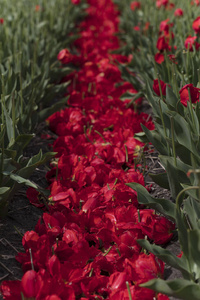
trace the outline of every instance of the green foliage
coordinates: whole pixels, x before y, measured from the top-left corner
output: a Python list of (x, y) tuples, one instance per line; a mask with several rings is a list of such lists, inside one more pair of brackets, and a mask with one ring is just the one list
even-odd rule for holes
[[(153, 280), (142, 285), (165, 294), (187, 300), (193, 299), (200, 300), (199, 284), (200, 280), (200, 161), (200, 102), (194, 103), (188, 100), (186, 108), (181, 102), (179, 90), (187, 84), (191, 84), (195, 87), (200, 88), (200, 75), (198, 67), (200, 63), (200, 51), (193, 48), (193, 52), (185, 48), (185, 41), (188, 36), (196, 36), (191, 23), (200, 15), (196, 5), (191, 6), (191, 1), (174, 0), (175, 9), (156, 8), (156, 1), (148, 0), (140, 0), (141, 9), (130, 10), (131, 0), (121, 1), (116, 1), (121, 11), (121, 30), (120, 37), (124, 42), (120, 54), (133, 54), (133, 59), (128, 65), (122, 67), (123, 78), (131, 82), (135, 82), (137, 90), (142, 92), (152, 107), (155, 126), (155, 130), (151, 131), (142, 125), (145, 134), (136, 134), (135, 138), (143, 142), (150, 141), (160, 153), (159, 158), (165, 171), (158, 175), (151, 175), (152, 179), (162, 187), (169, 189), (175, 204), (165, 199), (154, 199), (143, 186), (133, 183), (127, 184), (137, 192), (139, 204), (153, 208), (160, 213), (172, 219), (176, 222), (180, 246), (183, 254), (180, 259), (170, 252), (143, 240), (138, 241), (140, 245), (160, 258), (169, 265), (181, 271), (184, 279), (176, 279), (171, 281)], [(170, 40), (171, 51), (164, 50), (162, 54), (165, 60), (160, 64), (155, 61), (155, 55), (158, 51), (157, 47), (161, 21), (166, 21), (173, 24), (170, 29), (175, 35)], [(153, 79), (162, 80), (166, 85), (166, 93), (159, 95), (153, 89)], [(175, 17), (174, 11), (177, 7), (183, 9), (184, 15), (180, 18)], [(149, 21), (149, 29), (145, 30), (145, 23)], [(175, 61), (169, 58), (168, 54), (173, 54)], [(124, 95), (123, 100), (130, 99), (129, 95)], [(200, 37), (196, 33), (198, 43)], [(135, 73), (134, 80), (130, 79)]]
[(70, 0), (39, 0), (41, 1), (31, 0), (13, 1), (0, 0), (1, 13), (1, 17), (4, 21), (0, 26), (0, 97), (1, 101), (0, 110), (0, 218), (6, 215), (9, 201), (21, 184), (38, 188), (37, 186), (28, 179), (32, 173), (39, 165), (43, 164), (53, 157), (55, 153), (47, 153), (43, 155), (42, 152), (28, 160), (23, 157), (23, 150), (29, 143), (34, 136), (33, 132), (37, 124), (43, 121), (50, 115), (65, 106), (67, 102), (67, 97), (62, 98), (70, 82), (61, 83), (61, 78), (73, 71), (74, 66), (62, 67), (57, 58), (58, 53), (65, 48), (71, 48), (72, 53), (75, 49), (71, 46), (78, 35), (76, 27), (77, 20), (81, 20), (83, 13), (84, 3), (78, 6), (72, 4)]

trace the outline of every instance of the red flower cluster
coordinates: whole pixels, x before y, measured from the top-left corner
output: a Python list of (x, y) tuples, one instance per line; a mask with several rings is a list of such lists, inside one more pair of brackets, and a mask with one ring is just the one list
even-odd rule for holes
[[(5, 300), (16, 300), (21, 299), (21, 292), (26, 299), (47, 300), (103, 299), (118, 300), (129, 299), (129, 292), (135, 300), (143, 299), (148, 300), (156, 299), (167, 300), (168, 297), (140, 287), (140, 284), (154, 278), (163, 277), (164, 263), (151, 254), (147, 255), (142, 252), (137, 240), (146, 237), (158, 244), (164, 244), (172, 238), (173, 223), (151, 210), (145, 209), (138, 204), (136, 192), (126, 185), (127, 182), (137, 182), (144, 185), (143, 176), (133, 167), (140, 148), (143, 144), (134, 139), (134, 134), (141, 131), (141, 123), (150, 129), (154, 129), (154, 125), (148, 115), (142, 113), (138, 114), (131, 108), (127, 109), (126, 105), (129, 100), (122, 102), (119, 98), (124, 92), (138, 93), (130, 83), (122, 81), (118, 66), (118, 62), (126, 64), (132, 58), (110, 53), (119, 47), (119, 43), (116, 33), (118, 29), (118, 13), (111, 0), (102, 1), (89, 0), (88, 16), (81, 24), (81, 37), (75, 42), (80, 54), (75, 57), (66, 48), (59, 53), (58, 58), (63, 65), (77, 59), (81, 69), (67, 76), (64, 80), (71, 80), (71, 84), (68, 89), (70, 107), (54, 114), (48, 120), (50, 127), (58, 136), (53, 146), (53, 150), (58, 153), (57, 158), (47, 176), (50, 183), (49, 211), (44, 213), (42, 217), (38, 222), (34, 231), (26, 232), (22, 241), (25, 252), (17, 254), (17, 259), (21, 264), (25, 273), (21, 281), (10, 282), (6, 281), (0, 286)], [(39, 194), (29, 189), (28, 194), (34, 204), (38, 206), (42, 205), (39, 201)]]
[(132, 3), (131, 1), (130, 7), (132, 11), (133, 9), (133, 11), (137, 9), (140, 9), (141, 7), (141, 3), (138, 1), (133, 1)]
[[(156, 47), (158, 50), (154, 57), (155, 61), (159, 64), (161, 64), (165, 61), (165, 57), (164, 52), (171, 52), (171, 53), (167, 55), (172, 62), (176, 64), (174, 52), (173, 54), (172, 51), (177, 49), (176, 45), (173, 46), (172, 43), (174, 39), (174, 34), (171, 29), (173, 27), (173, 23), (170, 23), (170, 19), (166, 19), (160, 23), (159, 34), (159, 36), (157, 42)], [(185, 48), (189, 50), (189, 51), (193, 51), (194, 49), (199, 50), (200, 48), (200, 44), (198, 41), (198, 37), (200, 33), (200, 16), (193, 21), (192, 25), (193, 31), (194, 29), (195, 34), (194, 36), (190, 35), (186, 38), (184, 44)], [(163, 7), (164, 9), (169, 10), (176, 7), (175, 6), (174, 4), (169, 2), (169, 0), (157, 0), (156, 3), (156, 7), (159, 8)], [(177, 17), (182, 17), (184, 13), (182, 9), (180, 8), (176, 8), (174, 12), (174, 16)], [(200, 3), (200, 0), (196, 0), (191, 2), (191, 6), (192, 5), (196, 4), (198, 6)]]
[(186, 39), (184, 44), (185, 48), (189, 50), (189, 51), (193, 51), (193, 47), (197, 48), (196, 49), (197, 51), (200, 47), (200, 43), (199, 43), (196, 41), (197, 37), (198, 36), (195, 36), (191, 37), (193, 36), (188, 36)]
[(200, 43), (197, 42), (198, 34), (200, 33), (200, 17), (197, 17), (193, 22), (192, 27), (195, 32), (197, 35), (193, 36), (189, 35), (186, 39), (184, 44), (185, 48), (189, 50), (189, 51), (193, 51), (194, 49), (199, 50), (200, 48)]
[(174, 33), (173, 33), (170, 28), (173, 27), (173, 23), (170, 23), (168, 18), (160, 23), (159, 33), (159, 37), (157, 41), (157, 45), (156, 46), (159, 51), (155, 56), (155, 61), (160, 64), (164, 61), (164, 56), (163, 52), (166, 51), (171, 51), (172, 47), (170, 45), (171, 39), (172, 41), (174, 37)]
[(156, 0), (156, 7), (159, 8), (163, 7), (168, 10), (170, 10), (174, 8), (174, 3), (173, 3), (168, 0)]

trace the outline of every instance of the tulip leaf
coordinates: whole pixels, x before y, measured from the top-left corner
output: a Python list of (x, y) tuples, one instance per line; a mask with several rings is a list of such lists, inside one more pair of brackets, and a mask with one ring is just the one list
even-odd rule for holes
[(167, 106), (168, 104), (170, 105), (170, 109), (174, 109), (176, 107), (178, 100), (172, 89), (172, 88), (167, 85), (166, 86), (166, 102)]
[(19, 134), (15, 140), (15, 144), (14, 142), (13, 148), (14, 148), (16, 144), (18, 146), (16, 147), (23, 149), (27, 146), (34, 136), (34, 134), (20, 134), (20, 136)]
[(153, 181), (161, 187), (165, 189), (169, 189), (169, 185), (167, 173), (165, 172), (163, 173), (155, 174), (149, 173), (150, 179), (151, 177)]
[(188, 218), (191, 225), (193, 229), (200, 229), (199, 225), (200, 215), (200, 203), (195, 200), (191, 197), (189, 197), (185, 200), (184, 201), (184, 213), (187, 214), (187, 218)]
[(147, 143), (148, 141), (148, 140), (145, 133), (144, 132), (140, 132), (135, 134), (134, 133), (134, 138), (144, 143)]
[(37, 185), (33, 183), (29, 180), (22, 177), (18, 175), (13, 173), (13, 174), (10, 175), (10, 178), (20, 184), (24, 184), (26, 185), (34, 188), (37, 189)]
[[(188, 190), (187, 189), (186, 194), (190, 196), (198, 201), (200, 201), (199, 194), (199, 190), (197, 189), (193, 189), (191, 190), (192, 189)], [(189, 188), (190, 186), (191, 188), (191, 185), (183, 184), (182, 183), (182, 187), (185, 189)]]
[(152, 90), (150, 87), (148, 81), (146, 84), (146, 89), (147, 93), (146, 97), (151, 104), (152, 106), (155, 117), (159, 117), (160, 119), (160, 113), (159, 109), (158, 102), (155, 96), (153, 95)]
[(148, 141), (152, 143), (159, 152), (164, 155), (167, 155), (168, 151), (167, 153), (167, 146), (162, 143), (164, 142), (160, 134), (155, 132), (154, 130), (153, 132), (148, 129), (142, 124), (141, 125), (141, 126), (147, 137)]
[(39, 118), (39, 122), (41, 122), (45, 120), (47, 118), (52, 114), (57, 111), (58, 111), (64, 107), (65, 104), (66, 106), (67, 100), (70, 97), (65, 97), (67, 98), (64, 98), (53, 105), (51, 107), (44, 109), (38, 113)]
[(6, 193), (10, 190), (10, 187), (0, 187), (0, 195), (2, 195)]
[(188, 233), (189, 250), (190, 254), (190, 264), (192, 264), (191, 258), (193, 261), (193, 273), (195, 273), (195, 279), (199, 279), (200, 273), (200, 230), (198, 229), (194, 230), (189, 230)]
[(176, 135), (176, 138), (179, 143), (189, 149), (192, 153), (198, 157), (199, 155), (199, 154), (192, 140), (191, 135), (191, 131), (187, 122), (183, 117), (178, 114), (176, 114), (176, 115), (174, 118), (174, 127)]
[(138, 202), (141, 204), (146, 205), (155, 209), (161, 213), (174, 219), (175, 219), (175, 204), (173, 203), (169, 200), (164, 199), (154, 198), (149, 194), (145, 187), (137, 183), (127, 183), (126, 185), (130, 187), (137, 192)]
[(191, 281), (182, 279), (178, 279), (167, 281), (160, 279), (154, 279), (147, 282), (145, 283), (140, 285), (141, 287), (145, 287), (161, 293), (163, 294), (167, 294), (168, 296), (172, 296), (177, 297), (184, 300), (198, 300), (200, 299), (199, 294), (200, 296), (200, 286)]
[(22, 177), (25, 178), (29, 178), (30, 176), (37, 167), (41, 165), (46, 163), (48, 161), (55, 156), (56, 153), (55, 152), (51, 152), (45, 153), (43, 156), (41, 149), (40, 152), (28, 161), (27, 165), (23, 168), (19, 170), (17, 174)]
[(170, 189), (173, 199), (176, 199), (177, 196), (182, 189), (180, 182), (180, 178), (179, 180), (178, 175), (177, 168), (172, 165), (168, 160), (167, 163), (166, 170), (167, 172), (168, 180), (170, 188)]
[(188, 260), (189, 258), (188, 239), (188, 234), (187, 236), (188, 228), (187, 223), (184, 215), (180, 209), (177, 209), (176, 212), (176, 219), (178, 230), (178, 236), (181, 248), (181, 249), (186, 257)]
[(187, 106), (188, 115), (186, 115), (186, 117), (187, 121), (191, 128), (191, 129), (194, 133), (199, 139), (199, 134), (200, 130), (199, 125), (199, 120), (196, 113), (194, 109), (193, 108), (192, 110), (190, 105)]
[(13, 125), (13, 123), (12, 119), (9, 115), (6, 108), (5, 107), (3, 103), (2, 102), (3, 110), (6, 121), (7, 134), (10, 146), (14, 141)]

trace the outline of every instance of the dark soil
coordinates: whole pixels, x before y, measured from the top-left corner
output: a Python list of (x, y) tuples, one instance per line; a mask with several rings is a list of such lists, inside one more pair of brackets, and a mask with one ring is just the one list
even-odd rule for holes
[[(15, 259), (15, 255), (19, 252), (23, 252), (22, 239), (24, 232), (34, 230), (36, 224), (42, 214), (41, 210), (30, 204), (26, 196), (26, 188), (22, 187), (18, 192), (10, 203), (8, 216), (2, 221), (0, 221), (0, 282), (4, 280), (12, 280), (21, 279), (23, 275), (20, 264)], [(158, 158), (158, 154), (155, 150), (152, 152), (153, 146), (150, 151), (146, 151), (147, 172), (145, 174), (145, 178), (146, 184), (151, 185), (151, 193), (153, 197), (156, 197), (168, 199), (172, 201), (169, 191), (161, 188), (152, 181), (148, 174), (149, 173), (159, 173), (163, 171), (163, 168)], [(49, 144), (52, 144), (53, 140), (46, 140), (41, 138), (41, 134), (48, 134), (48, 130), (44, 123), (38, 127), (36, 136), (27, 148), (24, 154), (25, 156), (30, 157), (38, 153), (41, 148), (44, 153), (49, 151)], [(36, 170), (30, 179), (44, 188), (48, 186), (46, 181), (45, 176), (49, 166), (42, 166)], [(166, 266), (165, 275), (165, 279), (181, 278), (181, 274), (178, 271)], [(179, 244), (176, 236), (168, 245), (164, 246), (177, 255), (180, 251)], [(142, 109), (150, 113), (149, 107), (145, 104)], [(174, 300), (176, 299), (171, 297), (170, 300)], [(0, 300), (3, 299), (0, 294)]]

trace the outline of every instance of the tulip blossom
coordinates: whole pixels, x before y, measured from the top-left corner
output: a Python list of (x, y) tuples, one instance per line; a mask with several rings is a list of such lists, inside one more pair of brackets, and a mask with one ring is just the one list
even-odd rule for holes
[(192, 27), (193, 29), (196, 33), (200, 33), (200, 16), (196, 18), (193, 22)]
[(181, 8), (177, 8), (174, 13), (174, 16), (179, 17), (183, 16), (183, 14), (184, 14), (182, 9)]
[(162, 7), (167, 7), (168, 3), (169, 5), (169, 0), (157, 0), (156, 3), (156, 7), (160, 8), (160, 7), (164, 6)]
[(165, 50), (170, 51), (171, 49), (171, 45), (170, 47), (168, 39), (164, 36), (160, 36), (157, 41), (157, 45), (156, 46), (159, 51), (163, 51)]
[(131, 1), (130, 7), (133, 12), (135, 9), (140, 9), (141, 7), (141, 3), (138, 1), (133, 1), (132, 3)]
[(188, 100), (189, 102), (191, 97), (191, 102), (194, 103), (199, 102), (199, 97), (200, 89), (193, 86), (193, 84), (189, 84), (185, 85), (179, 92), (180, 96), (180, 101), (183, 105), (187, 107)]
[(189, 50), (189, 51), (193, 51), (193, 47), (196, 48), (197, 51), (200, 47), (200, 43), (198, 43), (196, 42), (197, 36), (193, 36), (192, 38), (192, 36), (188, 36), (186, 39), (184, 44), (185, 48)]
[(79, 4), (81, 0), (71, 0), (72, 4), (78, 5)]
[(165, 59), (164, 54), (163, 54), (159, 52), (157, 53), (156, 54), (154, 58), (155, 60), (158, 64), (162, 64), (162, 61), (163, 63)]
[(62, 64), (66, 64), (72, 61), (72, 55), (69, 51), (68, 49), (64, 49), (60, 51), (57, 57), (58, 60), (61, 61)]
[(166, 88), (167, 84), (162, 81), (163, 80), (155, 79), (153, 85), (153, 89), (155, 93), (159, 96), (161, 96), (161, 92), (163, 96), (166, 96)]

